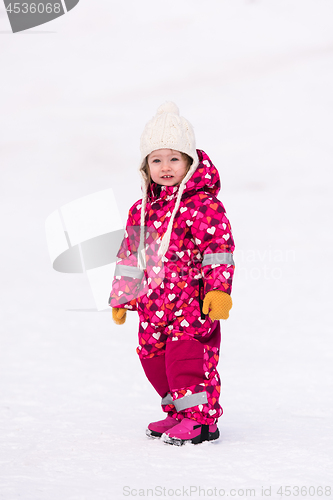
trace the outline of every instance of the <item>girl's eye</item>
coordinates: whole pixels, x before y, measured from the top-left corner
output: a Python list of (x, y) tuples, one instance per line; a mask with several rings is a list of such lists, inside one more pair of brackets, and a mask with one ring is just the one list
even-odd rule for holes
[(157, 163), (161, 161), (159, 159), (155, 159), (154, 158), (153, 163)]
[(179, 161), (179, 159), (175, 157), (174, 158), (173, 157), (171, 161)]

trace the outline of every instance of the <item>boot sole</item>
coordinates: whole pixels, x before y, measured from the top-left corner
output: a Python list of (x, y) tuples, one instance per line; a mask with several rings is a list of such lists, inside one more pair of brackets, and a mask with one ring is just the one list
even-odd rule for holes
[(178, 438), (174, 437), (170, 437), (170, 436), (166, 434), (162, 434), (162, 441), (165, 443), (177, 446), (181, 446), (187, 443), (195, 444), (199, 444), (206, 441), (212, 441), (218, 439), (220, 435), (218, 427), (217, 429), (214, 433), (208, 432), (208, 435), (204, 436), (202, 431), (198, 436), (194, 438), (185, 440)]
[(151, 438), (160, 438), (162, 435), (162, 433), (159, 433), (155, 431), (153, 431), (148, 428), (146, 430), (146, 435)]

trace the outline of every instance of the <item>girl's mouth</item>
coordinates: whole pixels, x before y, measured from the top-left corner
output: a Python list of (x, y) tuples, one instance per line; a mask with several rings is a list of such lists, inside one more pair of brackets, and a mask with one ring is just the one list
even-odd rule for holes
[(161, 177), (164, 179), (168, 179), (174, 177), (171, 175), (166, 175)]

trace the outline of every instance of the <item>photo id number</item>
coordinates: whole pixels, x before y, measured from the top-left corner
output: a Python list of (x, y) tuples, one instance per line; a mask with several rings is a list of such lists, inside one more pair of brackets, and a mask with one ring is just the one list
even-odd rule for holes
[(31, 4), (25, 3), (16, 2), (14, 3), (10, 3), (6, 9), (10, 13), (27, 13), (31, 14), (38, 13), (42, 14), (43, 13), (53, 13), (57, 14), (61, 13), (61, 4), (57, 3), (51, 4), (53, 3), (29, 3)]

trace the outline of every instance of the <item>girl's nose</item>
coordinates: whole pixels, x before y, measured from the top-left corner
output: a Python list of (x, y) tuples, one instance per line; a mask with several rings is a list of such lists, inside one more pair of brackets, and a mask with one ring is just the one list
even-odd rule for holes
[(167, 171), (171, 170), (171, 168), (168, 162), (164, 162), (162, 165), (161, 170), (163, 171)]

